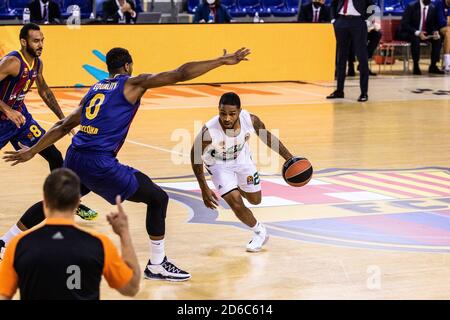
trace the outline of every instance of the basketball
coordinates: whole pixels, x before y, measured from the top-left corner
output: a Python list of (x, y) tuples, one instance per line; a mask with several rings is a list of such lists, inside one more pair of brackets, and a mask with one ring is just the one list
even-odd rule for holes
[(312, 177), (313, 172), (313, 168), (311, 164), (308, 159), (301, 157), (293, 157), (285, 162), (283, 166), (282, 175), (284, 179), (290, 186), (299, 187), (306, 185)]

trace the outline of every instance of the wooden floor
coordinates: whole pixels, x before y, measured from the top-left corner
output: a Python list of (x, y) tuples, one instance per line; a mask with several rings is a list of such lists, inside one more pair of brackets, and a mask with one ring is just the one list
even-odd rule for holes
[[(355, 103), (358, 93), (357, 80), (347, 81), (346, 99), (334, 102), (324, 99), (333, 89), (331, 83), (302, 84), (298, 83), (274, 83), (213, 86), (175, 86), (151, 91), (144, 99), (119, 156), (120, 161), (137, 168), (161, 183), (171, 195), (167, 219), (166, 250), (169, 258), (192, 274), (192, 280), (185, 283), (171, 283), (143, 280), (138, 299), (450, 299), (450, 294), (450, 108), (450, 77), (385, 77), (371, 78), (368, 104)], [(263, 252), (251, 254), (245, 252), (245, 246), (251, 237), (251, 232), (240, 225), (229, 209), (222, 207), (218, 212), (208, 211), (202, 206), (190, 166), (188, 155), (194, 132), (207, 120), (217, 113), (216, 106), (220, 95), (227, 91), (235, 91), (240, 94), (244, 108), (258, 115), (270, 130), (277, 132), (293, 154), (305, 156), (312, 162), (315, 170), (315, 179), (303, 189), (284, 186), (279, 177), (282, 160), (276, 157), (268, 162), (269, 152), (252, 138), (263, 179), (263, 203), (253, 210), (258, 219), (266, 223), (272, 236)], [(27, 207), (41, 198), (41, 187), (48, 170), (46, 162), (38, 157), (27, 163), (13, 168), (0, 161), (0, 233), (6, 232)], [(129, 214), (134, 243), (143, 269), (149, 257), (149, 249), (145, 226), (145, 206), (126, 202), (125, 208)], [(91, 194), (82, 199), (84, 203), (100, 211), (102, 215), (94, 222), (80, 222), (84, 227), (107, 233), (117, 242), (104, 217), (112, 207), (98, 196)], [(28, 96), (27, 103), (30, 110), (43, 127), (48, 128), (55, 120), (34, 91)], [(76, 106), (85, 89), (56, 89), (56, 94), (67, 112)], [(124, 299), (103, 282), (102, 299)], [(70, 141), (68, 137), (56, 144), (64, 153)]]

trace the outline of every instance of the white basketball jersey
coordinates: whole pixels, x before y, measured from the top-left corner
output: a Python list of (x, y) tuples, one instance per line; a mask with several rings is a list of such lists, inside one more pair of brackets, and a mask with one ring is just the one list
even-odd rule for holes
[[(241, 110), (239, 118), (240, 122), (240, 133), (236, 136), (227, 135), (220, 124), (219, 120), (219, 116), (217, 116), (208, 121), (205, 125), (208, 129), (212, 142), (204, 151), (202, 158), (206, 165), (212, 165), (220, 163), (233, 164), (251, 162), (251, 153), (248, 142), (251, 134), (255, 132), (250, 114), (247, 110)], [(232, 135), (235, 130), (230, 130)]]

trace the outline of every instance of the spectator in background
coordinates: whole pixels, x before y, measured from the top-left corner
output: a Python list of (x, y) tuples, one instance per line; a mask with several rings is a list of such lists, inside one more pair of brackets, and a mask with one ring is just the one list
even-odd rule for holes
[[(367, 42), (368, 60), (371, 59), (381, 39), (382, 35), (380, 31), (381, 27), (380, 23), (374, 20), (372, 21), (367, 21), (368, 32), (367, 37)], [(355, 63), (355, 50), (352, 42), (349, 56), (348, 65), (348, 71), (347, 76), (355, 76), (354, 61)], [(374, 73), (369, 69), (369, 75), (376, 76), (376, 73)], [(357, 69), (359, 70), (359, 64)]]
[(440, 32), (443, 37), (444, 47), (444, 72), (448, 74), (450, 73), (450, 21), (447, 19), (450, 14), (450, 0), (436, 0), (435, 3), (438, 15)]
[(143, 12), (142, 3), (141, 5), (141, 0), (135, 0), (135, 11), (138, 13)]
[(132, 24), (136, 23), (137, 17), (137, 13), (135, 10), (135, 3), (131, 0), (106, 0), (103, 4), (103, 23), (121, 23)]
[(196, 23), (206, 23), (204, 22), (213, 23), (231, 23), (231, 17), (226, 7), (220, 3), (220, 0), (203, 0), (202, 4), (199, 5), (196, 9), (193, 22)]
[(297, 22), (312, 23), (328, 23), (331, 21), (330, 8), (324, 4), (326, 0), (313, 0), (312, 2), (302, 6), (297, 18)]
[(42, 24), (47, 24), (51, 23), (53, 24), (57, 24), (61, 23), (61, 14), (59, 4), (52, 0), (34, 0), (29, 3), (28, 7), (30, 10), (30, 21), (35, 23)]
[(53, 171), (46, 179), (43, 187), (44, 195), (44, 208), (46, 219), (42, 224), (23, 233), (12, 239), (6, 250), (4, 259), (0, 265), (0, 300), (12, 298), (19, 287), (21, 300), (98, 300), (101, 280), (103, 275), (111, 287), (117, 289), (122, 295), (133, 296), (139, 291), (140, 270), (137, 258), (132, 244), (127, 217), (121, 206), (120, 196), (116, 197), (117, 210), (106, 217), (114, 232), (121, 238), (122, 259), (110, 238), (101, 234), (80, 229), (74, 222), (75, 210), (80, 202), (80, 180), (74, 172), (66, 168), (61, 168)]
[(337, 51), (337, 89), (326, 98), (333, 99), (344, 98), (344, 86), (346, 74), (346, 66), (352, 42), (354, 45), (356, 54), (360, 65), (360, 87), (361, 93), (357, 101), (362, 102), (368, 101), (368, 89), (369, 75), (367, 51), (367, 26), (366, 21), (372, 13), (369, 6), (373, 5), (373, 0), (332, 0), (331, 9), (332, 20), (336, 39)]
[(403, 15), (397, 38), (411, 43), (411, 51), (414, 64), (413, 71), (413, 75), (422, 75), (421, 71), (419, 67), (420, 51), (420, 42), (427, 42), (431, 43), (431, 63), (428, 70), (430, 74), (445, 74), (436, 65), (440, 58), (440, 52), (442, 44), (439, 32), (439, 22), (437, 10), (430, 0), (419, 0), (408, 5)]

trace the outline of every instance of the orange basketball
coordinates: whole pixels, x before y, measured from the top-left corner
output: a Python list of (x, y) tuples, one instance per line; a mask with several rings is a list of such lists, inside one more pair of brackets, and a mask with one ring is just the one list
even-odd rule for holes
[(283, 166), (282, 175), (285, 181), (290, 185), (296, 187), (300, 187), (305, 185), (311, 180), (313, 172), (313, 168), (311, 164), (308, 159), (301, 157), (293, 157), (285, 162)]

